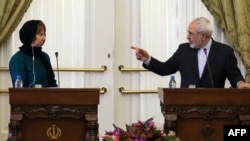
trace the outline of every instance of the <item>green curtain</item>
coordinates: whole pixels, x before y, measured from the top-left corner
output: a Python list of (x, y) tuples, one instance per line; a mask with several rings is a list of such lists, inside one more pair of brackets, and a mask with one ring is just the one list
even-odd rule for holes
[(250, 0), (202, 0), (202, 1), (213, 16), (233, 46), (235, 50), (240, 56), (246, 69), (246, 81), (250, 83), (250, 7)]
[(11, 34), (15, 29), (21, 20), (24, 14), (28, 8), (32, 0), (0, 0), (0, 46), (8, 39)]

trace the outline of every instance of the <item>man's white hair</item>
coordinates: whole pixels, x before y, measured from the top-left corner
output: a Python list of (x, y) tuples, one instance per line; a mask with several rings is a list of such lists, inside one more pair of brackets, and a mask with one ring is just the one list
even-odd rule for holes
[(203, 17), (200, 17), (195, 19), (198, 23), (197, 30), (198, 33), (202, 33), (200, 32), (206, 33), (207, 36), (210, 37), (212, 36), (213, 30), (211, 22), (206, 18)]

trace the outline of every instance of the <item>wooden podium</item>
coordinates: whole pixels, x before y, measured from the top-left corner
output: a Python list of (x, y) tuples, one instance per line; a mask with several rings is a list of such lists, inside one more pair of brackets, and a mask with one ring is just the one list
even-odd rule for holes
[(209, 88), (192, 88), (186, 89), (178, 88), (174, 89), (164, 88), (159, 88), (159, 96), (161, 103), (161, 110), (164, 116), (165, 121), (164, 128), (166, 132), (169, 130), (174, 130), (180, 137), (183, 141), (187, 140), (192, 141), (224, 141), (224, 125), (241, 124), (250, 124), (250, 89), (241, 89), (229, 88), (225, 89)]
[(11, 108), (10, 120), (9, 127), (8, 141), (76, 141), (94, 141), (99, 140), (98, 133), (98, 121), (97, 117), (99, 100), (100, 88), (9, 88), (9, 93), (10, 95), (9, 100)]

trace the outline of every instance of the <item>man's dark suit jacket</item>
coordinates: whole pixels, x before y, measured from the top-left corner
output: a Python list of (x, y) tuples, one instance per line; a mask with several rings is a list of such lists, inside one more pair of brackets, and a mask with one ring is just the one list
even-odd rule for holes
[[(179, 70), (181, 77), (181, 88), (187, 88), (189, 84), (194, 84), (198, 87), (203, 88), (211, 88), (212, 85), (207, 64), (206, 64), (201, 78), (199, 77), (198, 62), (198, 49), (194, 49), (190, 47), (189, 43), (185, 43), (180, 45), (176, 52), (174, 53), (172, 57), (165, 62), (161, 62), (151, 56), (151, 62), (147, 65), (143, 63), (143, 67), (159, 75), (169, 75), (175, 73)], [(237, 82), (244, 81), (244, 79), (238, 67), (236, 58), (234, 54), (234, 50), (229, 46), (212, 40), (212, 43), (209, 54), (208, 59), (212, 77), (213, 85), (214, 88), (224, 88), (225, 82), (227, 78), (229, 80), (232, 87), (237, 87)]]

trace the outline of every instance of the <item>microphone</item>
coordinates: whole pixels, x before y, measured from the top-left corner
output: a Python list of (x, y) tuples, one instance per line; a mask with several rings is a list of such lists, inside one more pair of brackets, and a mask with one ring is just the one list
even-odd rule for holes
[(57, 68), (58, 80), (58, 86), (60, 89), (60, 82), (59, 77), (59, 73), (58, 60), (58, 52), (55, 52), (56, 59), (57, 63)]
[(210, 79), (212, 88), (214, 88), (214, 85), (211, 71), (210, 67), (207, 53), (207, 49), (205, 48), (204, 47), (204, 52), (207, 60), (206, 61), (206, 62), (208, 69)]

